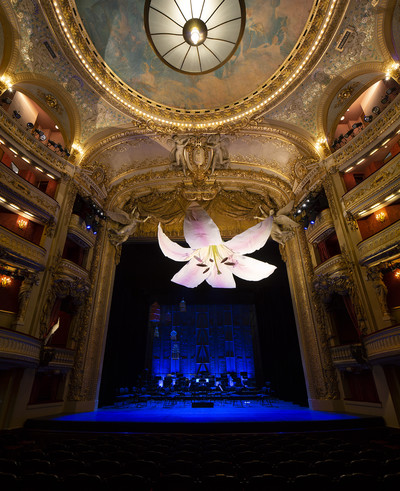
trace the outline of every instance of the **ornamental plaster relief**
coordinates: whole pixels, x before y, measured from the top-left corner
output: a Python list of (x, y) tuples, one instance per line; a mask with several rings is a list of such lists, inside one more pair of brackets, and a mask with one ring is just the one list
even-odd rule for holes
[[(13, 73), (17, 74), (29, 71), (44, 76), (51, 80), (56, 80), (67, 89), (74, 98), (81, 116), (82, 128), (81, 141), (83, 142), (102, 128), (130, 123), (131, 119), (103, 102), (86, 84), (76, 73), (76, 71), (64, 56), (62, 52), (52, 38), (38, 2), (34, 0), (13, 1), (14, 8), (19, 21), (19, 30), (21, 37), (21, 43), (20, 60)], [(45, 42), (49, 46), (53, 56), (46, 47)]]
[[(318, 137), (317, 114), (318, 106), (315, 102), (320, 96), (329, 81), (341, 76), (343, 72), (352, 66), (371, 61), (385, 61), (375, 41), (375, 9), (370, 1), (364, 0), (350, 2), (345, 18), (353, 19), (351, 25), (344, 23), (335, 37), (317, 68), (301, 86), (297, 88), (296, 93), (290, 96), (275, 109), (266, 113), (265, 118), (279, 121), (284, 120), (303, 128), (316, 138)], [(342, 53), (336, 50), (337, 42), (349, 27), (353, 33), (349, 38)]]

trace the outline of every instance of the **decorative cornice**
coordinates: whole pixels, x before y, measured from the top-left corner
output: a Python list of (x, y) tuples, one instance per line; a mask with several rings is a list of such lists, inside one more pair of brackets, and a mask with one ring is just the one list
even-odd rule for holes
[[(211, 184), (215, 181), (222, 184), (228, 181), (230, 186), (240, 188), (244, 185), (253, 187), (259, 187), (260, 189), (271, 188), (283, 195), (283, 204), (291, 199), (291, 188), (286, 182), (276, 177), (261, 171), (251, 171), (239, 169), (220, 169), (215, 171)], [(133, 188), (145, 185), (147, 189), (158, 188), (163, 184), (170, 188), (187, 181), (187, 184), (191, 182), (190, 178), (185, 178), (183, 171), (178, 171), (164, 170), (166, 171), (143, 173), (132, 177), (119, 183), (111, 189), (108, 199), (108, 203), (112, 203), (116, 197), (121, 198), (121, 194), (130, 194)]]
[(28, 365), (37, 366), (39, 361), (41, 344), (39, 340), (18, 332), (5, 330), (0, 328), (0, 359), (3, 363), (9, 361), (15, 365), (15, 361), (24, 365)]
[(393, 224), (359, 243), (357, 247), (359, 256), (360, 263), (364, 266), (368, 265), (369, 266), (380, 263), (384, 260), (388, 260), (398, 257), (400, 253), (400, 244), (399, 240), (400, 234), (400, 219)]
[(0, 226), (0, 252), (2, 257), (13, 264), (17, 266), (25, 267), (33, 269), (36, 271), (42, 271), (45, 267), (46, 255), (46, 251), (43, 247), (38, 246)]

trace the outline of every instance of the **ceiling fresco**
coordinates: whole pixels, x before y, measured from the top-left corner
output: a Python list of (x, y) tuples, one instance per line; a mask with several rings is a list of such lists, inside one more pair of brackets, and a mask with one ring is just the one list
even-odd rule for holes
[(222, 67), (212, 73), (195, 76), (180, 74), (162, 63), (153, 51), (147, 39), (143, 23), (144, 1), (133, 2), (128, 0), (119, 0), (111, 2), (104, 0), (76, 0), (76, 4), (86, 30), (99, 53), (114, 72), (125, 82), (148, 98), (167, 105), (188, 109), (210, 108), (225, 105), (245, 96), (258, 87), (276, 71), (294, 47), (305, 25), (314, 2), (310, 0), (246, 0), (246, 25), (242, 41), (232, 58)]

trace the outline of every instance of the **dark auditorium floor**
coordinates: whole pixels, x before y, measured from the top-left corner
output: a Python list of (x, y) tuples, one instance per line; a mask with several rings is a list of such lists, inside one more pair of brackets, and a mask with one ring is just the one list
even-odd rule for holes
[(371, 428), (287, 433), (195, 434), (172, 433), (168, 434), (71, 432), (24, 429), (0, 432), (0, 490), (24, 491), (39, 490), (69, 490), (75, 485), (77, 489), (94, 490), (179, 490), (296, 490), (300, 489), (339, 490), (400, 490), (400, 430), (380, 426)]

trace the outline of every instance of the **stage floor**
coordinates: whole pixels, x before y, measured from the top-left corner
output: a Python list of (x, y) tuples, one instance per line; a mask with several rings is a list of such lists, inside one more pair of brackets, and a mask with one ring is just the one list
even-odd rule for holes
[(278, 401), (274, 402), (273, 406), (264, 406), (260, 404), (251, 403), (244, 400), (239, 403), (219, 405), (210, 408), (179, 404), (167, 407), (160, 405), (153, 407), (136, 407), (132, 405), (104, 407), (92, 412), (73, 414), (67, 414), (51, 417), (28, 420), (26, 426), (30, 428), (55, 429), (88, 429), (108, 431), (169, 432), (179, 431), (186, 432), (206, 432), (300, 431), (342, 429), (357, 428), (383, 425), (381, 418), (319, 411), (314, 411), (308, 408), (297, 406), (288, 402)]

